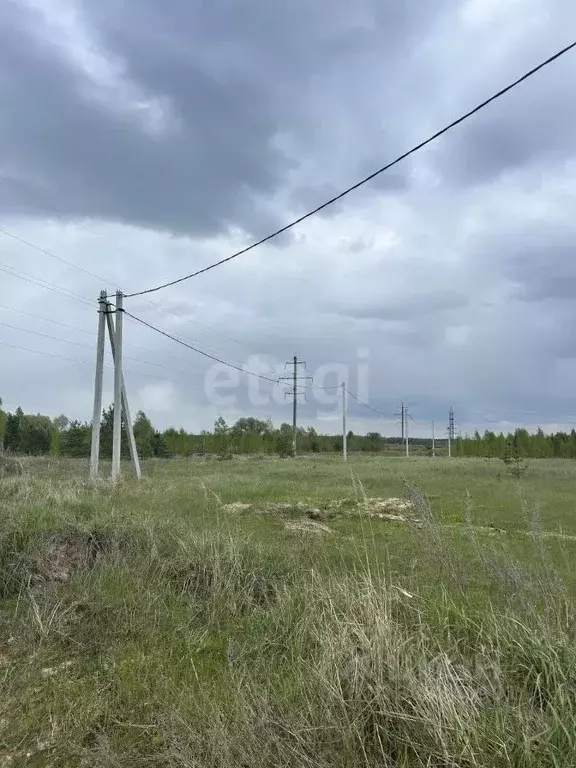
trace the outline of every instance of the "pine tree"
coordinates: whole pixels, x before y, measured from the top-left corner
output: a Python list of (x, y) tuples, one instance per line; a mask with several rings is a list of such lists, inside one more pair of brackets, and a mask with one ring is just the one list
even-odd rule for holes
[(165, 441), (163, 436), (159, 431), (155, 431), (151, 438), (150, 442), (153, 456), (158, 457), (165, 457), (167, 454), (167, 450)]
[[(110, 405), (108, 409), (104, 411), (101, 424), (100, 443), (100, 455), (104, 458), (112, 458), (113, 436), (114, 406)], [(129, 458), (129, 452), (124, 412), (122, 413), (122, 428), (121, 451), (121, 458)]]
[(153, 425), (143, 411), (138, 411), (133, 425), (134, 436), (140, 458), (148, 458), (154, 455), (152, 442), (155, 432)]
[(222, 416), (221, 416), (215, 421), (214, 428), (214, 432), (217, 443), (217, 455), (220, 460), (230, 459), (232, 456), (230, 446), (230, 430)]
[(69, 426), (67, 430), (63, 431), (60, 436), (60, 451), (62, 455), (79, 458), (90, 456), (91, 428), (89, 424), (83, 424), (78, 421), (73, 421)]
[(7, 415), (4, 439), (4, 444), (6, 449), (16, 453), (20, 451), (21, 438), (20, 419), (18, 413), (14, 414), (8, 413)]

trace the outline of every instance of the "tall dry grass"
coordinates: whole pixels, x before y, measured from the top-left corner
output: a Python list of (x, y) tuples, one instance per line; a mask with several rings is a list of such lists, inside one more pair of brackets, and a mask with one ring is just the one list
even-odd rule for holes
[[(2, 740), (0, 765), (87, 766), (166, 766), (184, 768), (363, 767), (426, 768), (568, 768), (576, 765), (576, 704), (575, 603), (546, 557), (546, 544), (534, 523), (535, 556), (531, 567), (517, 563), (506, 549), (471, 532), (484, 595), (470, 583), (471, 561), (463, 557), (420, 493), (411, 494), (424, 527), (409, 534), (419, 537), (429, 568), (417, 589), (371, 557), (374, 542), (365, 531), (365, 549), (350, 568), (337, 567), (317, 549), (318, 561), (311, 567), (295, 547), (265, 545), (225, 524), (204, 532), (127, 512), (111, 490), (105, 511), (89, 516), (92, 490), (73, 483), (39, 485), (33, 478), (9, 479), (9, 505), (0, 539), (0, 667)], [(43, 494), (47, 512), (39, 518), (31, 514)]]

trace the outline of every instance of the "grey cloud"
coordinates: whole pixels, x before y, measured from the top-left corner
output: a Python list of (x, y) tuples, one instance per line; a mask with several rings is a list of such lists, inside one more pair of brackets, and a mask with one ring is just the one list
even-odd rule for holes
[[(47, 33), (34, 14), (5, 3), (0, 10), (0, 94), (6, 107), (0, 126), (1, 169), (17, 181), (0, 181), (0, 212), (22, 217), (6, 225), (34, 242), (137, 290), (229, 254), (238, 238), (209, 238), (232, 228), (257, 234), (322, 198), (385, 162), (444, 119), (533, 60), (535, 33), (514, 35), (497, 17), (486, 26), (496, 48), (506, 46), (509, 69), (475, 31), (461, 29), (460, 4), (357, 2), (232, 3), (86, 2), (84, 15), (96, 49), (118, 65), (120, 87), (96, 84)], [(558, 376), (558, 365), (572, 366), (576, 320), (570, 299), (575, 283), (576, 230), (572, 227), (576, 181), (573, 169), (559, 161), (573, 154), (562, 126), (547, 128), (562, 113), (568, 126), (571, 108), (562, 83), (553, 91), (549, 79), (527, 84), (515, 100), (504, 100), (403, 167), (341, 205), (339, 217), (318, 218), (281, 252), (268, 247), (152, 298), (199, 323), (182, 322), (138, 298), (132, 306), (135, 313), (227, 359), (246, 363), (258, 351), (280, 366), (294, 354), (307, 360), (312, 374), (323, 364), (347, 364), (351, 389), (359, 386), (358, 351), (369, 348), (370, 404), (389, 413), (401, 399), (413, 403), (414, 418), (443, 420), (452, 401), (459, 420), (479, 421), (478, 413), (506, 418), (534, 409), (542, 419), (572, 410), (569, 376)], [(92, 382), (93, 338), (82, 351), (2, 331), (0, 341), (86, 359), (84, 366), (3, 348), (1, 394), (11, 406), (89, 418)], [(174, 384), (172, 410), (150, 414), (159, 426), (209, 427), (217, 414), (204, 395), (201, 376), (211, 363), (127, 321), (126, 343), (145, 347), (125, 354), (170, 367), (167, 371), (129, 360), (125, 366), (134, 409), (165, 396), (163, 387), (141, 395), (148, 381), (133, 374), (137, 370)], [(84, 331), (94, 329), (96, 312), (7, 278), (6, 304), (59, 318)], [(99, 283), (3, 238), (3, 260), (92, 297)], [(42, 223), (44, 201), (55, 205), (70, 218), (100, 218), (89, 225), (122, 248), (121, 256), (76, 227)], [(370, 414), (352, 406), (351, 429), (385, 428)], [(290, 406), (262, 405), (257, 415), (285, 421)], [(154, 130), (152, 108), (136, 109), (138, 99), (166, 110), (166, 123)], [(540, 49), (555, 46), (561, 23), (544, 29)], [(522, 0), (517, 7), (514, 30), (537, 0)], [(243, 389), (239, 394), (238, 415), (252, 411)], [(313, 399), (302, 411), (304, 420), (316, 419)], [(170, 233), (209, 236), (193, 243)], [(47, 331), (26, 316), (18, 324)], [(221, 410), (226, 419), (235, 418), (235, 409)], [(475, 73), (460, 63), (474, 61)], [(444, 31), (442, 13), (452, 20)]]
[(419, 294), (398, 295), (393, 297), (385, 296), (379, 301), (375, 302), (371, 299), (365, 302), (352, 305), (341, 305), (337, 307), (338, 313), (350, 317), (358, 319), (374, 319), (388, 321), (402, 321), (419, 319), (434, 314), (465, 308), (469, 302), (468, 297), (455, 291), (447, 289), (443, 289)]
[[(398, 194), (408, 189), (409, 183), (407, 175), (400, 173), (391, 173), (380, 175), (370, 182), (370, 186), (363, 187), (319, 212), (318, 215), (329, 218), (339, 215), (344, 209), (352, 206), (361, 207), (367, 196), (371, 196), (376, 192), (387, 194)], [(304, 185), (297, 187), (291, 192), (291, 204), (298, 210), (312, 210), (341, 193), (343, 189), (331, 184), (319, 184), (314, 186)], [(350, 179), (350, 185), (359, 181), (367, 176), (374, 168), (367, 169), (364, 163), (362, 167), (358, 169), (358, 174), (354, 179)]]
[[(495, 115), (480, 115), (457, 135), (453, 136), (452, 141), (441, 149), (442, 161), (440, 166), (445, 181), (459, 185), (482, 184), (502, 174), (526, 168), (529, 164), (558, 164), (575, 155), (572, 128), (576, 112), (573, 108), (572, 99), (568, 99), (568, 84), (565, 93), (559, 93), (556, 88), (550, 90), (532, 83), (533, 93), (523, 95), (513, 102), (500, 105)], [(533, 108), (537, 102), (538, 110)]]
[(558, 301), (576, 298), (576, 259), (575, 254), (576, 228), (571, 221), (572, 214), (568, 207), (571, 203), (558, 201), (558, 211), (554, 217), (540, 216), (523, 224), (516, 218), (508, 222), (493, 222), (494, 229), (490, 232), (481, 234), (476, 240), (472, 249), (474, 260), (497, 269), (500, 275), (515, 285), (513, 296), (522, 302), (537, 303), (547, 301)]
[[(534, 172), (531, 180), (554, 166), (560, 167), (567, 159), (575, 156), (573, 129), (576, 113), (573, 96), (573, 83), (576, 72), (576, 53), (571, 51), (451, 132), (450, 136), (432, 149), (432, 163), (441, 175), (444, 184), (460, 187), (484, 184), (507, 174)], [(490, 96), (570, 42), (564, 31), (573, 28), (576, 21), (576, 6), (561, 0), (525, 0), (518, 4), (518, 20), (511, 23), (519, 34), (516, 43), (495, 51), (494, 64), (489, 60), (475, 70), (465, 67), (462, 71), (462, 88), (455, 87), (454, 95), (459, 104), (453, 118)], [(492, 40), (491, 29), (485, 41)]]
[[(0, 84), (0, 95), (6, 107), (0, 131), (1, 162), (5, 172), (17, 182), (2, 199), (4, 212), (44, 216), (43, 202), (54, 205), (71, 219), (86, 217), (125, 222), (180, 233), (214, 233), (235, 225), (260, 236), (279, 223), (267, 203), (283, 185), (294, 162), (276, 140), (283, 133), (303, 130), (301, 114), (307, 103), (301, 96), (311, 77), (320, 77), (341, 61), (344, 52), (350, 57), (376, 41), (385, 43), (388, 57), (397, 52), (403, 33), (407, 38), (429, 18), (416, 3), (382, 5), (366, 0), (353, 9), (343, 4), (334, 9), (331, 3), (272, 4), (256, 0), (241, 5), (230, 0), (207, 3), (172, 2), (169, 9), (160, 0), (122, 3), (84, 3), (84, 12), (94, 45), (102, 50), (103, 61), (116, 61), (122, 88), (134, 88), (136, 102), (156, 101), (156, 111), (166, 109), (166, 126), (151, 134), (138, 123), (138, 103), (130, 113), (104, 105), (97, 85), (66, 58), (63, 42), (51, 40), (40, 14), (11, 2), (1, 10), (0, 65), (6, 74)], [(308, 199), (304, 190), (301, 205)]]
[[(232, 83), (227, 89), (212, 83), (204, 73), (189, 74), (186, 90), (195, 96), (197, 107), (188, 131), (178, 131), (167, 138), (149, 136), (129, 122), (111, 114), (79, 94), (79, 80), (40, 42), (33, 43), (19, 31), (3, 27), (0, 51), (3, 69), (13, 74), (0, 87), (3, 102), (11, 104), (0, 129), (3, 167), (30, 187), (40, 189), (40, 194), (71, 218), (88, 216), (177, 231), (210, 232), (224, 227), (237, 216), (256, 228), (257, 221), (250, 212), (254, 195), (273, 191), (285, 166), (284, 158), (269, 143), (275, 129), (273, 118), (256, 101), (245, 82)], [(258, 225), (271, 226), (265, 211), (258, 211)]]

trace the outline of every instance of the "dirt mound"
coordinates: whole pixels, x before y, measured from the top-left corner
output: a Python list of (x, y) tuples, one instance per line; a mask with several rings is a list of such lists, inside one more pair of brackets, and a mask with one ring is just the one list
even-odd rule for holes
[(412, 514), (414, 506), (411, 501), (395, 497), (386, 498), (375, 497), (358, 500), (353, 498), (346, 498), (332, 502), (329, 508), (335, 516), (365, 516), (376, 519), (415, 524), (420, 524), (420, 520)]
[(69, 581), (74, 573), (86, 568), (94, 567), (108, 547), (106, 541), (92, 534), (73, 533), (51, 535), (42, 552), (35, 559), (36, 572), (44, 581), (64, 583)]
[(236, 502), (223, 505), (222, 508), (225, 512), (238, 513), (247, 512), (251, 510), (254, 505), (247, 503), (239, 502)]
[(419, 524), (420, 520), (412, 515), (413, 507), (412, 502), (395, 497), (391, 497), (387, 499), (377, 498), (366, 498), (359, 506), (361, 511), (368, 515), (369, 517), (396, 522)]
[(326, 513), (319, 508), (310, 506), (302, 502), (261, 502), (251, 503), (236, 502), (223, 505), (222, 509), (227, 512), (235, 513), (256, 514), (272, 514), (287, 517), (303, 517), (315, 520), (324, 519)]
[(387, 499), (377, 498), (368, 498), (360, 502), (360, 506), (368, 513), (375, 516), (382, 514), (386, 514), (399, 516), (403, 516), (410, 512), (413, 508), (412, 502), (395, 497), (391, 497)]
[(346, 498), (333, 501), (321, 508), (309, 505), (303, 502), (257, 502), (253, 503), (237, 502), (229, 503), (222, 506), (223, 511), (235, 514), (270, 514), (286, 518), (307, 519), (313, 521), (323, 521), (346, 516), (365, 516), (377, 519), (420, 525), (420, 520), (412, 514), (413, 505), (410, 501), (395, 497), (385, 498), (376, 497), (362, 499)]
[(333, 533), (332, 529), (326, 525), (309, 519), (298, 521), (285, 521), (285, 529), (292, 531), (313, 534)]

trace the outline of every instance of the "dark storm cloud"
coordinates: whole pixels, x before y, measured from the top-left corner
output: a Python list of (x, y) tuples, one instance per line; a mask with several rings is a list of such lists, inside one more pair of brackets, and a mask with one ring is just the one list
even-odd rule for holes
[(0, 44), (0, 66), (9, 75), (0, 81), (0, 94), (4, 104), (9, 104), (0, 126), (3, 168), (32, 187), (39, 187), (45, 197), (70, 217), (95, 217), (178, 231), (214, 231), (236, 217), (250, 221), (250, 195), (272, 191), (285, 167), (285, 159), (269, 144), (276, 128), (272, 116), (251, 91), (249, 83), (231, 80), (226, 86), (216, 84), (204, 72), (187, 72), (187, 84), (181, 83), (184, 94), (190, 94), (189, 130), (176, 128), (174, 133), (156, 136), (148, 134), (126, 116), (103, 108), (102, 104), (82, 94), (80, 79), (43, 41), (35, 41), (19, 29), (2, 25)]
[[(213, 233), (234, 225), (261, 235), (276, 223), (268, 204), (294, 164), (276, 139), (304, 128), (302, 120), (308, 87), (318, 77), (378, 41), (391, 59), (428, 17), (417, 2), (380, 4), (366, 0), (354, 9), (345, 4), (299, 2), (282, 4), (253, 0), (245, 4), (223, 0), (212, 2), (124, 2), (84, 3), (85, 23), (90, 37), (86, 51), (76, 51), (76, 59), (99, 52), (103, 79), (72, 64), (65, 48), (70, 42), (58, 27), (58, 3), (51, 10), (52, 29), (40, 13), (13, 2), (0, 10), (0, 97), (5, 108), (0, 126), (1, 164), (13, 188), (0, 199), (3, 211), (45, 214), (42, 203), (48, 201), (71, 218), (92, 217), (183, 233)], [(308, 205), (309, 197), (304, 188), (301, 204)]]
[[(0, 225), (79, 265), (110, 277), (110, 287), (144, 288), (229, 255), (247, 234), (260, 235), (384, 164), (561, 45), (575, 15), (564, 0), (442, 0), (434, 3), (367, 0), (214, 1), (106, 0), (6, 0), (0, 3), (0, 169), (10, 177), (0, 182)], [(575, 319), (571, 297), (576, 281), (576, 231), (572, 226), (575, 186), (571, 81), (576, 53), (438, 142), (345, 200), (330, 216), (311, 219), (282, 250), (266, 246), (205, 275), (156, 295), (161, 307), (134, 298), (135, 314), (224, 359), (254, 365), (253, 354), (263, 353), (281, 366), (295, 354), (307, 360), (310, 374), (342, 362), (352, 391), (360, 384), (360, 350), (369, 349), (369, 403), (386, 412), (409, 400), (416, 419), (446, 418), (450, 402), (457, 404), (457, 419), (514, 418), (528, 408), (557, 417), (570, 411)], [(91, 416), (94, 310), (3, 274), (10, 307), (61, 320), (78, 330), (48, 343), (4, 327), (1, 395), (14, 406), (84, 418)], [(126, 322), (126, 344), (136, 345), (126, 366), (133, 409), (145, 408), (158, 425), (208, 429), (220, 411), (194, 383), (211, 362), (136, 324)], [(2, 260), (92, 298), (101, 282), (2, 236)], [(46, 332), (45, 323), (2, 309), (1, 321)], [(63, 223), (42, 204), (54, 205), (69, 218), (98, 218), (88, 229)], [(260, 407), (253, 415), (285, 420), (290, 406), (282, 402)], [(20, 347), (86, 359), (84, 365), (24, 352)], [(228, 421), (251, 412), (243, 389), (241, 410), (223, 413)], [(380, 427), (368, 410), (356, 430)], [(195, 242), (165, 233), (200, 235)], [(32, 214), (10, 222), (7, 213)], [(169, 315), (170, 308), (193, 322)]]

